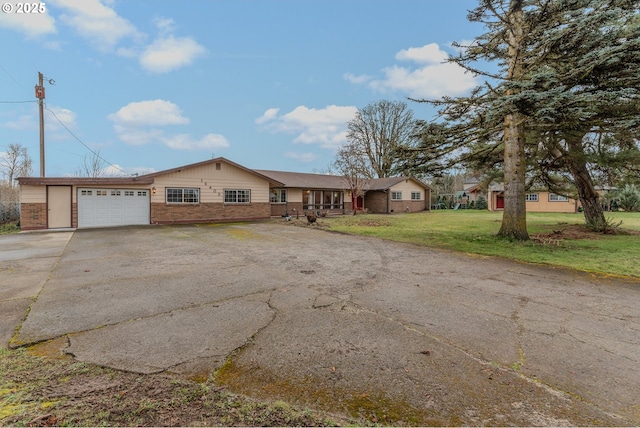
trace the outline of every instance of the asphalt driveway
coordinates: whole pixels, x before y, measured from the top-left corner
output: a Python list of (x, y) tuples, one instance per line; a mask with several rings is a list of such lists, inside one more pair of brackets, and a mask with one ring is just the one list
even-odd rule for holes
[[(357, 414), (359, 408), (374, 408), (394, 415), (399, 424), (468, 425), (640, 425), (640, 285), (636, 282), (597, 278), (578, 273), (344, 235), (289, 224), (261, 223), (253, 224), (141, 227), (0, 236), (0, 307), (21, 315), (2, 318), (4, 343), (18, 325), (10, 346), (22, 346), (60, 337), (68, 338), (62, 350), (80, 360), (140, 373), (169, 372), (190, 375), (220, 370), (217, 378), (230, 389), (263, 398), (282, 399), (330, 411)], [(17, 260), (19, 241), (55, 247), (33, 257), (27, 251)], [(13, 257), (2, 251), (14, 247)]]

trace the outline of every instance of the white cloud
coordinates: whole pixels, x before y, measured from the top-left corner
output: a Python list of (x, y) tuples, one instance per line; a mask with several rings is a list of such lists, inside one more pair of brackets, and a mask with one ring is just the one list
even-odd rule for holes
[(384, 77), (380, 78), (365, 79), (364, 76), (345, 75), (346, 79), (356, 84), (366, 84), (375, 91), (386, 93), (400, 92), (411, 98), (439, 98), (446, 95), (453, 96), (465, 94), (477, 85), (476, 79), (456, 64), (445, 62), (448, 56), (446, 52), (440, 49), (437, 44), (433, 43), (420, 47), (414, 47), (399, 51), (394, 58), (400, 61), (406, 61), (416, 64), (412, 66), (393, 65), (383, 69)]
[(307, 153), (286, 152), (284, 155), (285, 157), (289, 158), (305, 163), (307, 163), (315, 161), (318, 157), (316, 154), (307, 152)]
[[(320, 109), (315, 109), (300, 105), (290, 112), (278, 117), (276, 109), (267, 110), (263, 116), (255, 121), (262, 120), (265, 129), (274, 133), (283, 133), (296, 135), (292, 142), (304, 144), (317, 144), (324, 148), (334, 149), (346, 143), (347, 123), (354, 118), (358, 108), (351, 106), (338, 106), (333, 105)], [(268, 123), (264, 118), (269, 118)]]
[(17, 130), (29, 130), (38, 129), (38, 123), (36, 119), (37, 115), (22, 115), (17, 118), (3, 123), (2, 126), (6, 128)]
[(164, 135), (164, 131), (156, 128), (146, 129), (147, 128), (142, 129), (132, 126), (114, 125), (114, 129), (120, 140), (126, 144), (136, 146), (149, 144), (155, 141), (160, 141)]
[(3, 5), (11, 5), (13, 13), (0, 13), (0, 27), (8, 28), (23, 33), (28, 37), (33, 38), (44, 35), (56, 33), (55, 19), (48, 13), (15, 13), (18, 9), (18, 2), (24, 10), (25, 7), (31, 7), (34, 3), (38, 8), (40, 4), (44, 5), (46, 12), (46, 3), (42, 2), (35, 3), (29, 2), (17, 1), (3, 1)]
[(345, 73), (343, 76), (344, 79), (352, 83), (357, 84), (362, 84), (372, 80), (372, 77), (367, 75), (361, 75), (357, 76), (351, 73)]
[(133, 167), (124, 167), (118, 164), (110, 165), (103, 169), (102, 175), (108, 177), (120, 177), (125, 176), (150, 174), (151, 173), (156, 172), (156, 169), (149, 167), (143, 167), (139, 166)]
[(154, 40), (152, 44), (148, 46), (141, 55), (139, 60), (142, 67), (150, 72), (161, 73), (168, 72), (186, 65), (190, 65), (196, 58), (202, 55), (206, 52), (205, 48), (190, 37), (183, 37), (177, 38), (171, 35)]
[(411, 61), (423, 64), (439, 64), (445, 62), (448, 57), (447, 53), (441, 50), (435, 42), (421, 47), (416, 48), (414, 47), (400, 51), (396, 54), (395, 58), (402, 61)]
[(75, 112), (65, 108), (52, 105), (47, 106), (47, 111), (54, 114), (55, 118), (49, 122), (51, 122), (60, 125), (60, 122), (69, 128), (76, 128), (76, 120), (77, 116)]
[(173, 19), (172, 18), (156, 17), (153, 21), (156, 25), (158, 29), (161, 33), (162, 34), (172, 33), (175, 29), (175, 23)]
[(262, 117), (255, 119), (255, 123), (258, 124), (263, 124), (276, 118), (279, 111), (279, 108), (271, 108), (267, 110), (266, 110)]
[(129, 127), (134, 126), (176, 125), (189, 123), (189, 119), (183, 116), (179, 107), (172, 102), (160, 99), (129, 103), (114, 113), (107, 117), (117, 125)]
[(157, 99), (148, 101), (132, 102), (119, 109), (116, 113), (111, 114), (107, 117), (114, 123), (114, 131), (122, 142), (131, 145), (142, 145), (154, 143), (161, 143), (172, 149), (183, 150), (209, 150), (229, 147), (229, 143), (223, 135), (211, 133), (197, 139), (192, 138), (189, 134), (169, 134), (163, 127), (174, 125), (184, 125), (190, 123), (189, 118), (183, 116), (180, 107), (169, 101)]
[(87, 39), (101, 51), (112, 51), (124, 38), (132, 38), (138, 40), (144, 39), (144, 35), (138, 31), (136, 27), (127, 20), (118, 15), (112, 8), (104, 4), (99, 0), (52, 0), (52, 3), (66, 11), (60, 16), (60, 20), (71, 27), (83, 37)]
[(185, 150), (213, 150), (230, 147), (227, 140), (223, 135), (217, 134), (208, 134), (199, 139), (193, 139), (189, 134), (177, 134), (179, 135), (166, 136), (162, 138), (163, 143), (172, 149)]

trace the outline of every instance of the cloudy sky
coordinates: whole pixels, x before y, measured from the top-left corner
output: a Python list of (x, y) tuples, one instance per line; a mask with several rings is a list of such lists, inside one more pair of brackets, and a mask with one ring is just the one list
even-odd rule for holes
[[(33, 175), (40, 174), (38, 108), (34, 92), (40, 71), (45, 75), (45, 107), (46, 176), (62, 176), (77, 173), (84, 161), (99, 151), (110, 173), (129, 174), (162, 170), (221, 156), (250, 168), (310, 172), (325, 171), (337, 148), (345, 142), (346, 126), (359, 108), (383, 99), (432, 98), (465, 94), (478, 82), (455, 66), (443, 62), (452, 49), (451, 42), (470, 40), (484, 30), (467, 22), (466, 11), (477, 5), (475, 0), (132, 0), (49, 0), (28, 4), (4, 0), (0, 17), (0, 153), (13, 142), (26, 146), (34, 162)], [(427, 105), (407, 101), (417, 118), (431, 119), (434, 112)]]

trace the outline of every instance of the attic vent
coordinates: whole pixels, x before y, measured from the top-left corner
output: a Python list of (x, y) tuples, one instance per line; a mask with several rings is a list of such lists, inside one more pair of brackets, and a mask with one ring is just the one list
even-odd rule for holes
[(216, 170), (221, 170), (221, 163), (216, 163)]

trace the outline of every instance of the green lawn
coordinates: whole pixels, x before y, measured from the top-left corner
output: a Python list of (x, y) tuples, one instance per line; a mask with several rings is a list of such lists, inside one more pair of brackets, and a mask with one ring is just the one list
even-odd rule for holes
[(578, 239), (570, 239), (568, 227), (572, 225), (584, 225), (584, 214), (527, 213), (528, 232), (534, 239), (536, 234), (548, 234), (558, 230), (562, 233), (525, 242), (510, 241), (496, 237), (501, 225), (502, 213), (471, 210), (439, 210), (414, 214), (338, 216), (321, 220), (329, 229), (352, 234), (371, 236), (397, 241), (476, 254), (496, 256), (536, 263), (567, 267), (591, 272), (640, 278), (640, 213), (608, 213), (607, 218), (622, 224), (615, 235), (590, 234)]

